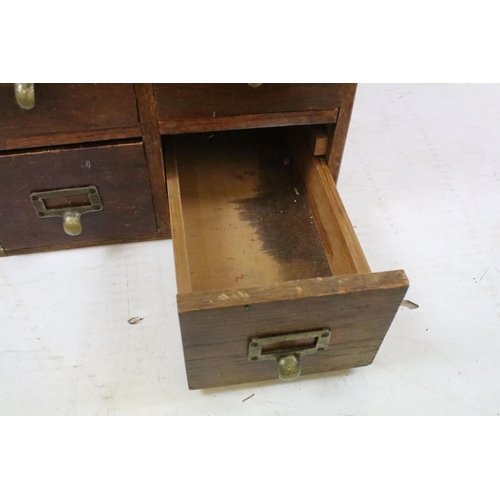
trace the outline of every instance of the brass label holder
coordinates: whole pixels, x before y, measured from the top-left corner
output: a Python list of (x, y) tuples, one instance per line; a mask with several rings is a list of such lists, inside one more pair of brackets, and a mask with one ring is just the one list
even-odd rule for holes
[[(82, 232), (81, 215), (92, 212), (101, 211), (103, 207), (100, 195), (96, 186), (92, 185), (85, 187), (62, 189), (47, 191), (31, 192), (30, 198), (37, 214), (40, 218), (57, 217), (62, 217), (63, 223), (63, 228), (66, 234), (73, 236), (79, 235)], [(80, 196), (83, 195), (88, 195), (88, 204), (67, 207), (55, 208), (48, 208), (46, 204), (46, 200), (53, 199), (70, 199), (75, 196)]]
[[(316, 330), (263, 337), (254, 337), (250, 339), (248, 350), (248, 359), (251, 361), (264, 361), (271, 360), (276, 362), (278, 366), (278, 373), (281, 380), (287, 381), (296, 379), (301, 374), (301, 358), (306, 355), (322, 352), (327, 350), (331, 336), (331, 331), (326, 328)], [(306, 341), (310, 339), (312, 342), (300, 347), (300, 341)], [(287, 344), (293, 344), (294, 342), (298, 344), (297, 346), (283, 347), (279, 347)], [(274, 344), (277, 348), (273, 349)]]

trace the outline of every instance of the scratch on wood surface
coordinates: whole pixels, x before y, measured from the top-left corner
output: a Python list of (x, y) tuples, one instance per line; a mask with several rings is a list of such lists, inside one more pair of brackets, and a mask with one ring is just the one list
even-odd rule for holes
[(244, 402), (252, 398), (255, 394), (254, 393), (252, 394), (246, 398), (241, 401)]

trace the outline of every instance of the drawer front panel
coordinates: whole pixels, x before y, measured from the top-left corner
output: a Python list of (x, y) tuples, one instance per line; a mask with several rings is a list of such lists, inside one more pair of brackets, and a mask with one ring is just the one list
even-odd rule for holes
[[(110, 129), (139, 129), (136, 101), (133, 84), (35, 84), (35, 105), (31, 110), (22, 109), (16, 101), (13, 84), (0, 84), (0, 150), (69, 143), (61, 136)], [(133, 131), (124, 130), (124, 137), (130, 137)], [(55, 134), (59, 135), (54, 142), (51, 137)]]
[[(0, 156), (0, 240), (7, 253), (12, 250), (62, 245), (75, 245), (97, 243), (154, 234), (156, 227), (146, 162), (142, 142), (94, 147), (52, 150)], [(84, 187), (95, 186), (102, 201), (102, 208), (97, 211), (85, 213), (81, 216), (82, 232), (76, 236), (70, 236), (63, 231), (62, 217), (39, 217), (31, 197), (33, 193)], [(72, 207), (90, 203), (87, 195), (81, 194), (63, 199), (47, 199), (47, 207)]]
[(345, 369), (368, 365), (372, 362), (388, 330), (408, 288), (408, 282), (403, 270), (390, 272), (325, 278), (318, 280), (303, 280), (285, 283), (278, 286), (221, 291), (217, 293), (178, 294), (178, 303), (188, 381), (191, 389), (214, 387), (273, 379), (278, 379), (277, 361), (251, 361), (248, 356), (250, 339), (325, 328), (332, 332), (327, 350), (302, 357), (302, 375)]
[[(158, 117), (162, 130), (167, 131), (185, 130), (182, 122), (189, 120), (195, 120), (207, 127), (206, 121), (217, 121), (227, 117), (269, 114), (290, 113), (333, 110), (341, 105), (344, 95), (350, 84), (263, 84), (257, 88), (253, 88), (246, 84), (155, 84)], [(325, 116), (325, 123), (335, 121), (336, 114), (331, 116)], [(303, 116), (296, 116), (294, 120), (304, 120)]]

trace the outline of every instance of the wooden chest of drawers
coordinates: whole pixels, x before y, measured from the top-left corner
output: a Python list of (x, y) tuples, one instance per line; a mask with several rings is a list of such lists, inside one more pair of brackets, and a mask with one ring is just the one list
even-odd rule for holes
[(178, 306), (189, 388), (196, 389), (279, 378), (290, 380), (300, 375), (363, 366), (372, 362), (409, 285), (403, 270), (372, 274), (344, 207), (336, 185), (356, 88), (354, 84), (139, 84), (131, 85), (35, 85), (35, 107), (22, 110), (15, 100), (12, 86), (0, 85), (0, 106), (4, 109), (0, 124), (0, 252), (6, 255), (78, 246), (169, 237), (173, 238), (178, 291)]

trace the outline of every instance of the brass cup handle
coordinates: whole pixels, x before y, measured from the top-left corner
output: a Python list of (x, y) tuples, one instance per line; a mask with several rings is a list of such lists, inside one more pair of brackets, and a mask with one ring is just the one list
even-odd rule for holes
[(263, 84), (261, 83), (248, 83), (249, 86), (253, 88), (257, 88), (261, 86)]
[(321, 329), (307, 331), (272, 335), (263, 337), (254, 337), (249, 340), (248, 351), (248, 358), (250, 362), (261, 361), (273, 361), (277, 364), (279, 379), (283, 381), (291, 381), (297, 379), (301, 374), (301, 360), (303, 356), (321, 353), (327, 350), (330, 342), (331, 332), (329, 328), (319, 328)]
[(33, 83), (14, 83), (14, 91), (17, 102), (22, 109), (31, 110), (35, 105), (35, 91)]
[[(103, 207), (102, 201), (97, 186), (92, 185), (84, 187), (60, 189), (47, 191), (31, 192), (30, 198), (37, 215), (42, 219), (54, 217), (61, 217), (63, 229), (66, 234), (70, 236), (79, 236), (82, 232), (82, 227), (81, 216), (88, 213), (102, 211)], [(81, 198), (82, 194), (88, 196), (88, 202), (81, 205), (76, 203), (71, 206), (67, 206), (68, 202), (74, 197)], [(47, 206), (47, 201), (51, 201), (51, 205)], [(60, 205), (55, 207), (52, 205)]]
[(294, 380), (300, 376), (301, 372), (301, 365), (300, 356), (295, 353), (287, 355), (284, 355), (277, 358), (278, 369), (279, 379), (283, 381), (290, 381)]
[(81, 214), (73, 210), (69, 209), (62, 214), (62, 221), (64, 232), (68, 235), (73, 236), (77, 236), (82, 233)]

